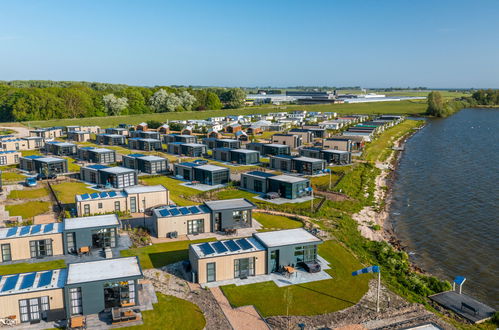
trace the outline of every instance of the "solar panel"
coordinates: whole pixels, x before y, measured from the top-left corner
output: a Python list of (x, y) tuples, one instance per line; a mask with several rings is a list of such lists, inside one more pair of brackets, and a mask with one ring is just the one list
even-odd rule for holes
[(109, 192), (109, 196), (112, 197), (114, 197), (118, 194), (116, 192), (112, 191), (113, 192)]
[(188, 208), (191, 213), (194, 214), (200, 213), (200, 210), (195, 206), (190, 207)]
[(81, 198), (84, 200), (85, 200), (89, 198), (90, 198), (89, 194), (84, 194), (80, 196), (82, 197)]
[(186, 215), (190, 213), (188, 209), (184, 207), (180, 208), (179, 207), (179, 211), (183, 214), (181, 215)]
[(27, 274), (24, 276), (19, 289), (24, 289), (31, 288), (33, 285), (35, 280), (36, 274), (36, 272), (32, 272), (34, 273)]
[(224, 242), (225, 246), (232, 252), (237, 251), (241, 249), (233, 240), (229, 240), (229, 241)]
[(93, 193), (90, 195), (92, 199), (98, 198), (99, 196), (99, 194), (97, 193)]
[(100, 197), (103, 198), (104, 198), (108, 197), (108, 193), (106, 192), (102, 192), (101, 194), (100, 192)]
[(16, 285), (19, 278), (19, 274), (17, 274), (13, 276), (7, 278), (2, 289), (2, 292), (10, 291), (10, 290), (14, 289)]
[(45, 225), (43, 232), (46, 233), (51, 232), (53, 230), (54, 226), (54, 224), (52, 223)]
[(170, 216), (170, 212), (168, 210), (164, 209), (163, 209), (159, 211), (160, 215), (164, 217)]
[(212, 245), (216, 252), (221, 253), (227, 252), (229, 250), (220, 242), (218, 241), (212, 244)]
[(206, 255), (212, 254), (216, 252), (215, 251), (211, 246), (209, 243), (204, 243), (200, 245), (200, 247), (201, 251)]
[(22, 227), (20, 232), (19, 235), (22, 236), (29, 234), (31, 227), (32, 226), (24, 226), (26, 227)]
[(176, 216), (180, 214), (179, 210), (174, 208), (172, 209), (170, 209), (170, 213), (174, 216)]
[(16, 235), (18, 228), (19, 227), (14, 227), (10, 228), (7, 232), (6, 237), (10, 237)]
[(243, 238), (236, 241), (239, 246), (244, 250), (248, 250), (253, 248), (253, 246), (244, 238)]
[(52, 271), (48, 271), (41, 274), (38, 284), (38, 287), (41, 287), (49, 285), (52, 281), (52, 277), (53, 271), (51, 270)]
[(40, 232), (41, 230), (42, 225), (34, 225), (36, 226), (32, 226), (31, 233), (32, 234), (36, 234)]

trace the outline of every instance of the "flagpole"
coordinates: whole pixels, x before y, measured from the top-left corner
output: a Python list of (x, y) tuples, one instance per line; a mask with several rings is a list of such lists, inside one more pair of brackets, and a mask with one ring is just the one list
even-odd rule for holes
[(377, 295), (376, 312), (379, 313), (380, 309), (379, 304), (380, 306), (380, 294), (381, 278), (381, 272), (378, 272), (378, 282)]

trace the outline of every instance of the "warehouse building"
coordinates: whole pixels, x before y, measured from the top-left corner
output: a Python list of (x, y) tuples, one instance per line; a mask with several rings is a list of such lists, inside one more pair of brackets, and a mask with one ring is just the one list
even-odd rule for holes
[(130, 149), (134, 149), (147, 151), (151, 151), (162, 150), (162, 144), (160, 140), (159, 139), (141, 138), (129, 138), (128, 141), (128, 145)]
[(230, 170), (225, 167), (213, 165), (201, 165), (196, 163), (186, 162), (174, 164), (174, 172), (175, 176), (183, 179), (189, 181), (196, 181), (202, 184), (211, 185), (216, 185), (225, 184), (230, 181)]
[(79, 147), (78, 150), (78, 158), (81, 160), (93, 163), (100, 164), (109, 164), (116, 163), (116, 151), (114, 150), (104, 148), (86, 147)]
[(66, 159), (59, 158), (53, 157), (48, 157), (36, 155), (29, 155), (31, 156), (19, 157), (19, 168), (22, 170), (27, 171), (31, 173), (35, 173), (40, 174), (43, 176), (48, 176), (60, 174), (68, 172), (68, 163)]
[(220, 241), (191, 244), (189, 248), (189, 258), (195, 281), (201, 284), (240, 278), (245, 279), (249, 277), (280, 272), (287, 266), (298, 268), (305, 263), (316, 263), (318, 259), (317, 248), (323, 241), (301, 228), (258, 233), (254, 233), (252, 237)]
[(132, 213), (143, 212), (146, 210), (163, 205), (168, 205), (170, 201), (169, 196), (169, 192), (163, 185), (157, 185), (153, 186), (138, 186), (125, 188), (121, 191), (98, 192), (89, 194), (88, 193), (75, 196), (75, 203), (78, 216), (88, 216), (101, 213), (121, 212)]
[(55, 141), (57, 142), (47, 142), (45, 146), (45, 147), (48, 151), (49, 152), (55, 155), (62, 156), (68, 156), (77, 154), (77, 147), (75, 144), (66, 142), (59, 142)]
[(126, 145), (126, 138), (124, 135), (114, 134), (99, 134), (96, 136), (96, 140), (97, 144), (110, 145)]
[(123, 167), (137, 170), (139, 173), (144, 172), (142, 173), (155, 174), (164, 173), (168, 171), (168, 160), (165, 158), (157, 156), (138, 154), (131, 154), (127, 155), (123, 155), (122, 159), (122, 163)]

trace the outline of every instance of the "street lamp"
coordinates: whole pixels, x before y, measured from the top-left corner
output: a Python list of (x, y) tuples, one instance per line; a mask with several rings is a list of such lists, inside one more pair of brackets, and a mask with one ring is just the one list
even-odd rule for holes
[(143, 203), (143, 227), (146, 228), (145, 224), (146, 210), (146, 201), (145, 196), (142, 201)]
[(332, 184), (332, 173), (331, 169), (327, 168), (323, 171), (326, 173), (329, 173), (329, 190), (331, 190)]
[(310, 185), (310, 187), (307, 187), (305, 190), (311, 193), (311, 211), (313, 214), (314, 198), (313, 189)]

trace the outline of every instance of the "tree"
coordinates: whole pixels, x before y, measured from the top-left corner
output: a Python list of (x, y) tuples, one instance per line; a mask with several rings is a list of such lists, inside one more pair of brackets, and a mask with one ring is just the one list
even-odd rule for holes
[(222, 108), (222, 104), (218, 96), (218, 95), (213, 92), (208, 91), (206, 95), (205, 106), (206, 109), (211, 110), (217, 110)]
[(87, 113), (93, 105), (92, 99), (90, 95), (92, 92), (85, 87), (72, 86), (72, 87), (60, 89), (58, 95), (63, 101), (69, 117), (74, 118), (81, 117), (85, 117)]
[(244, 102), (246, 98), (246, 94), (242, 89), (238, 88), (232, 88), (220, 94), (220, 99), (226, 108), (238, 108), (245, 104), (244, 103)]
[(433, 91), (428, 94), (428, 100), (427, 98), (428, 106), (426, 113), (432, 116), (443, 117), (446, 115), (445, 112), (445, 106), (443, 98), (440, 92), (438, 91)]
[(104, 96), (103, 97), (103, 101), (108, 114), (109, 115), (115, 116), (119, 115), (123, 112), (122, 111), (126, 109), (128, 105), (128, 101), (126, 97), (117, 98), (114, 94), (108, 94)]
[(196, 101), (196, 98), (188, 92), (186, 91), (182, 91), (184, 92), (181, 92), (179, 96), (178, 96), (182, 107), (186, 110), (189, 111), (191, 110), (193, 105)]
[(161, 122), (154, 120), (150, 120), (145, 123), (147, 123), (147, 127), (151, 129), (155, 129), (159, 128), (162, 124)]
[(179, 97), (173, 93), (168, 93), (165, 89), (160, 89), (154, 93), (149, 102), (152, 109), (156, 112), (170, 112), (175, 111), (182, 105)]

